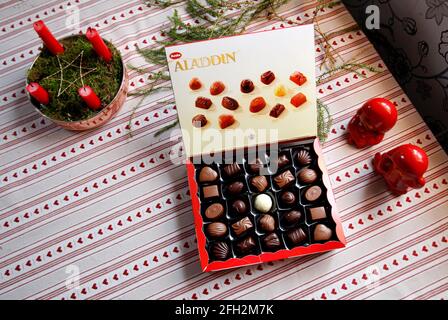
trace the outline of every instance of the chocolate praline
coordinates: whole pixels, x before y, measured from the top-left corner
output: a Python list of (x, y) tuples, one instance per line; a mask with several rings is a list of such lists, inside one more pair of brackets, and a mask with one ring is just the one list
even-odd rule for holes
[(283, 154), (279, 156), (277, 161), (279, 169), (280, 168), (281, 168), (289, 164), (290, 162), (289, 158), (284, 154)]
[(249, 164), (250, 171), (254, 173), (259, 173), (260, 170), (264, 165), (261, 159), (259, 158), (255, 159), (252, 163)]
[(259, 225), (260, 229), (266, 232), (271, 232), (275, 230), (275, 220), (271, 215), (267, 214), (262, 214), (259, 219)]
[(301, 228), (297, 228), (287, 232), (287, 235), (290, 241), (294, 244), (298, 244), (306, 240), (307, 237), (305, 232)]
[(245, 93), (249, 93), (253, 91), (254, 89), (254, 85), (252, 81), (248, 79), (245, 79), (241, 81), (240, 88), (241, 92)]
[(235, 163), (227, 165), (223, 169), (227, 176), (231, 177), (236, 175), (241, 172), (241, 168), (239, 164), (238, 163)]
[(202, 190), (203, 190), (203, 194), (204, 198), (208, 198), (217, 197), (219, 196), (219, 192), (218, 187), (217, 185), (212, 185), (208, 186), (204, 186)]
[(322, 189), (318, 186), (312, 186), (306, 190), (305, 195), (304, 195), (306, 200), (310, 202), (316, 201), (321, 195), (322, 193)]
[(281, 245), (280, 240), (277, 234), (276, 233), (272, 233), (268, 235), (263, 239), (263, 242), (267, 248), (272, 249), (279, 247)]
[(241, 215), (247, 212), (247, 207), (244, 201), (242, 200), (237, 200), (233, 202), (232, 207), (233, 209), (236, 213)]
[(293, 175), (290, 170), (287, 170), (283, 172), (274, 177), (274, 180), (278, 187), (281, 188), (282, 188), (288, 185), (294, 181), (295, 180)]
[(297, 154), (297, 160), (300, 165), (307, 165), (311, 163), (311, 157), (308, 151), (306, 150), (300, 150)]
[(284, 214), (283, 218), (290, 226), (299, 222), (302, 216), (301, 212), (296, 210), (292, 210)]
[(301, 170), (300, 170), (298, 174), (298, 178), (300, 182), (307, 184), (313, 183), (317, 178), (317, 174), (313, 169), (305, 168)]
[(296, 197), (295, 197), (294, 193), (293, 193), (289, 191), (285, 191), (287, 192), (283, 192), (281, 196), (281, 200), (284, 204), (291, 205), (296, 201)]
[(254, 249), (256, 245), (254, 238), (252, 236), (248, 236), (248, 237), (242, 240), (236, 244), (236, 246), (239, 252), (243, 254), (248, 252)]
[(262, 192), (267, 188), (268, 184), (267, 180), (265, 176), (256, 176), (251, 179), (251, 185), (259, 191), (257, 192)]
[(211, 223), (206, 226), (207, 234), (211, 237), (215, 238), (219, 238), (225, 236), (227, 233), (227, 227), (224, 223), (220, 222), (215, 222)]
[(253, 227), (253, 225), (251, 221), (248, 217), (245, 217), (240, 220), (232, 224), (232, 226), (231, 226), (235, 234), (238, 236), (242, 235), (245, 232)]
[(211, 182), (215, 181), (218, 177), (218, 173), (213, 169), (210, 167), (206, 166), (202, 168), (199, 173), (199, 182)]
[(263, 213), (266, 213), (270, 211), (273, 205), (273, 204), (272, 200), (270, 196), (266, 194), (260, 194), (255, 197), (254, 204), (255, 209)]
[(214, 203), (207, 207), (207, 208), (205, 211), (205, 216), (210, 219), (218, 219), (222, 217), (224, 213), (224, 208), (222, 204), (220, 203)]
[(230, 250), (230, 249), (227, 243), (219, 241), (220, 242), (215, 242), (212, 246), (211, 251), (214, 257), (219, 260), (224, 260), (228, 257)]
[(232, 183), (227, 187), (228, 192), (235, 195), (241, 193), (244, 188), (244, 186), (243, 182), (239, 181), (236, 181)]

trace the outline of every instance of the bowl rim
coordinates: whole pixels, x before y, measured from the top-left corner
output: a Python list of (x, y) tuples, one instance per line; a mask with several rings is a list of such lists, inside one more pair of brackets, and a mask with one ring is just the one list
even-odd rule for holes
[[(120, 92), (122, 92), (126, 83), (127, 74), (127, 70), (121, 54), (119, 50), (115, 46), (112, 42), (102, 38), (106, 42), (112, 45), (117, 50), (122, 66), (122, 77), (120, 86), (117, 91), (114, 97), (109, 104), (104, 107), (98, 112), (89, 118), (78, 120), (72, 120), (74, 121), (56, 119), (52, 118), (41, 111), (36, 105), (31, 98), (29, 92), (25, 90), (28, 99), (38, 113), (45, 118), (51, 121), (58, 123), (63, 123), (72, 124), (85, 122), (93, 119), (98, 116), (107, 111), (109, 106), (113, 105), (120, 96)], [(40, 52), (35, 58), (27, 70), (26, 75), (26, 87), (29, 83), (28, 78), (28, 73), (33, 67), (37, 60), (40, 56), (42, 52)], [(83, 34), (74, 34), (59, 38), (58, 41), (67, 39), (86, 36)]]

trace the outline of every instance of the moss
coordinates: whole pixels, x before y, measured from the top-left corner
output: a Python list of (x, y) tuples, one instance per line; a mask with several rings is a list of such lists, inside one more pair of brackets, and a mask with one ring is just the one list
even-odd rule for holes
[[(44, 48), (32, 67), (28, 72), (27, 79), (28, 82), (37, 82), (50, 93), (50, 103), (45, 106), (39, 105), (36, 101), (32, 101), (44, 114), (53, 119), (68, 121), (75, 121), (87, 119), (97, 114), (100, 110), (94, 111), (88, 108), (82, 99), (78, 96), (78, 90), (82, 85), (80, 74), (81, 53), (82, 51), (82, 65), (83, 81), (85, 85), (90, 85), (102, 102), (103, 108), (112, 101), (120, 87), (123, 74), (123, 68), (121, 58), (117, 49), (110, 43), (106, 41), (107, 46), (111, 49), (113, 56), (112, 62), (108, 64), (97, 55), (89, 41), (83, 36), (74, 36), (60, 41), (64, 46), (65, 50), (63, 54), (57, 57), (53, 55), (45, 48)], [(61, 86), (61, 77), (59, 61), (63, 68), (63, 80)], [(73, 65), (66, 68), (63, 67), (73, 61)]]

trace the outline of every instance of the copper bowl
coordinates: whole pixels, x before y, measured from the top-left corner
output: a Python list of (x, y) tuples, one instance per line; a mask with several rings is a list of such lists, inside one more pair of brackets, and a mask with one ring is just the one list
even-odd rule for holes
[[(51, 118), (44, 114), (39, 108), (39, 104), (32, 98), (26, 90), (28, 98), (35, 108), (36, 111), (43, 117), (50, 120), (59, 126), (65, 129), (75, 131), (80, 131), (89, 130), (103, 125), (116, 115), (125, 101), (128, 93), (128, 76), (126, 67), (120, 54), (120, 60), (121, 58), (123, 72), (121, 84), (113, 100), (105, 107), (95, 115), (92, 117), (87, 119), (75, 121), (64, 121)], [(36, 61), (39, 57), (39, 54), (30, 66), (29, 70), (31, 69)], [(61, 40), (73, 37), (79, 37), (79, 35), (75, 35), (62, 38)], [(28, 78), (25, 83), (28, 85)], [(106, 42), (108, 41), (102, 39)]]

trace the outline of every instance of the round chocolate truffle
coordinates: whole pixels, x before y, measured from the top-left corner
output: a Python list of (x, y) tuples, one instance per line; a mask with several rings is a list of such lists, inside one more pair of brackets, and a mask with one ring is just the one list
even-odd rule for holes
[(275, 229), (275, 220), (271, 215), (267, 214), (263, 214), (260, 216), (259, 223), (260, 229), (266, 232), (273, 232)]
[(237, 194), (241, 193), (244, 187), (244, 184), (240, 181), (236, 181), (228, 185), (227, 189), (229, 193), (233, 194)]
[(290, 226), (299, 222), (302, 216), (301, 212), (296, 210), (292, 210), (284, 214), (283, 218)]
[(306, 190), (305, 195), (305, 199), (310, 202), (316, 201), (320, 196), (321, 196), (322, 192), (321, 188), (318, 186), (312, 186)]
[(292, 205), (296, 201), (296, 197), (295, 197), (294, 193), (293, 193), (289, 191), (285, 191), (287, 192), (283, 192), (281, 196), (281, 200), (284, 204), (288, 205)]
[(255, 197), (254, 205), (255, 209), (263, 213), (266, 213), (270, 211), (272, 207), (273, 203), (271, 197), (266, 194), (260, 194)]
[(297, 154), (297, 160), (299, 164), (303, 166), (307, 165), (311, 163), (311, 157), (308, 151), (306, 150), (300, 150)]
[(233, 202), (232, 207), (234, 211), (238, 214), (242, 215), (242, 214), (246, 213), (247, 209), (245, 202), (242, 200), (237, 200)]
[(215, 222), (211, 223), (206, 226), (207, 234), (211, 237), (215, 238), (219, 238), (225, 236), (227, 233), (227, 227), (224, 223), (220, 222)]
[(317, 241), (323, 241), (328, 240), (331, 238), (332, 234), (332, 230), (323, 224), (317, 224), (314, 231), (314, 240)]
[(218, 219), (222, 217), (224, 213), (224, 208), (222, 204), (218, 203), (214, 203), (207, 207), (207, 208), (205, 211), (205, 216), (210, 219)]
[(220, 242), (215, 242), (212, 246), (211, 251), (214, 257), (219, 260), (224, 260), (228, 257), (230, 250), (228, 244), (224, 242), (222, 242), (218, 241)]
[(279, 247), (281, 245), (280, 240), (277, 234), (276, 233), (272, 233), (268, 235), (263, 239), (263, 242), (267, 248), (272, 249)]
[(307, 184), (313, 183), (317, 178), (317, 174), (316, 173), (313, 169), (305, 168), (301, 170), (300, 170), (298, 174), (298, 178), (300, 182)]

